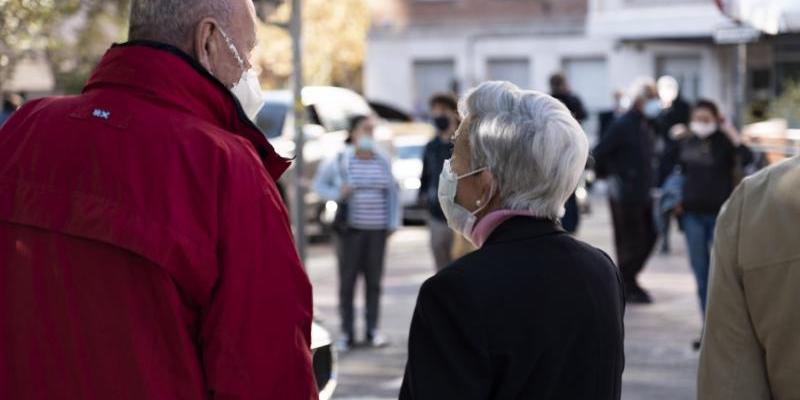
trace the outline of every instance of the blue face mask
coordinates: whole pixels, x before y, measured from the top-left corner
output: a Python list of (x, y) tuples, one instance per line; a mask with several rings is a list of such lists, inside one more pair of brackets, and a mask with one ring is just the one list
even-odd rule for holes
[(657, 118), (660, 114), (662, 110), (662, 105), (660, 100), (656, 99), (651, 99), (645, 103), (643, 110), (643, 114), (649, 119), (653, 119)]
[(371, 152), (375, 149), (375, 142), (373, 138), (368, 136), (364, 136), (359, 138), (356, 144), (356, 148), (360, 151)]

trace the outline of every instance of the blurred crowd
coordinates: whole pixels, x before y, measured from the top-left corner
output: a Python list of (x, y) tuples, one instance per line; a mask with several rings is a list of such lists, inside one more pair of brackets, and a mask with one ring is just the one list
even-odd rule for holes
[[(670, 230), (675, 224), (684, 233), (689, 251), (688, 263), (696, 278), (700, 311), (705, 312), (711, 251), (717, 214), (754, 159), (731, 120), (722, 113), (714, 100), (703, 99), (691, 104), (683, 98), (677, 79), (664, 75), (657, 80), (638, 78), (628, 90), (613, 93), (613, 108), (598, 114), (597, 142), (587, 167), (593, 177), (605, 180), (612, 214), (616, 258), (624, 279), (627, 303), (647, 304), (654, 301), (648, 291), (639, 284), (638, 278), (659, 241), (661, 253), (670, 253)], [(397, 202), (388, 159), (376, 146), (373, 136), (376, 123), (364, 114), (351, 118), (347, 150), (333, 157), (318, 173), (315, 188), (325, 199), (339, 202), (336, 233), (340, 270), (344, 337), (339, 349), (346, 350), (354, 345), (352, 299), (355, 280), (363, 274), (367, 283), (367, 339), (376, 336), (379, 295), (385, 242), (367, 245), (354, 238), (375, 230), (379, 239), (398, 227), (402, 213)], [(463, 228), (450, 226), (440, 205), (439, 180), (446, 161), (452, 157), (453, 140), (462, 122), (457, 97), (441, 92), (430, 99), (427, 115), (436, 133), (422, 151), (422, 170), (417, 204), (426, 211), (431, 249), (437, 272), (476, 248)], [(578, 93), (573, 92), (565, 76), (557, 72), (550, 78), (550, 94), (565, 105), (578, 123), (588, 120), (589, 115)], [(560, 224), (567, 232), (576, 233), (579, 227), (582, 210), (574, 192), (566, 202)], [(368, 160), (378, 160), (369, 168), (360, 166)], [(382, 223), (365, 223), (365, 216)], [(700, 339), (693, 345), (699, 349)]]
[[(128, 43), (111, 46), (80, 95), (35, 100), (21, 107), (20, 96), (4, 96), (0, 132), (0, 327), (0, 398), (130, 399), (151, 398), (317, 399), (326, 378), (336, 377), (331, 342), (314, 320), (312, 288), (294, 240), (280, 179), (292, 163), (275, 149), (285, 124), (273, 124), (273, 137), (258, 122), (266, 101), (250, 61), (257, 39), (253, 2), (203, 0), (178, 14), (179, 1), (133, 1)], [(685, 235), (700, 308), (707, 321), (695, 348), (701, 349), (698, 399), (800, 399), (797, 367), (800, 357), (797, 310), (800, 162), (798, 157), (742, 180), (755, 158), (736, 128), (712, 98), (687, 103), (675, 78), (637, 79), (627, 91), (614, 94), (615, 107), (600, 114), (600, 128), (593, 146), (581, 125), (590, 115), (563, 74), (552, 75), (549, 94), (520, 88), (509, 82), (484, 82), (460, 97), (437, 93), (428, 103), (434, 133), (421, 151), (421, 174), (406, 182), (418, 185), (416, 204), (425, 211), (436, 273), (420, 289), (409, 332), (408, 357), (399, 399), (569, 399), (620, 400), (625, 360), (625, 304), (649, 304), (655, 300), (638, 279), (661, 238), (661, 251), (670, 252), (669, 231), (674, 220)], [(381, 331), (381, 298), (388, 240), (403, 224), (404, 202), (391, 157), (379, 146), (377, 121), (364, 101), (363, 114), (339, 115), (330, 131), (346, 130), (345, 146), (322, 143), (326, 158), (313, 173), (313, 191), (334, 214), (331, 225), (338, 264), (340, 330), (335, 348), (344, 353), (355, 346), (386, 347), (391, 341)], [(592, 174), (604, 180), (612, 217), (616, 264), (605, 252), (577, 239), (585, 188)], [(356, 288), (360, 278), (365, 282), (364, 332), (357, 332)], [(292, 106), (289, 99), (275, 112), (285, 118)]]

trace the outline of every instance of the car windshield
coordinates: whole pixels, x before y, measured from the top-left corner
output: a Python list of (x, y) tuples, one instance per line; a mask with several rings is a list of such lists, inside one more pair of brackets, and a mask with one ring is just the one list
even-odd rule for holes
[(398, 146), (396, 149), (396, 154), (398, 159), (422, 159), (424, 150), (424, 145), (416, 145), (408, 146)]
[(283, 131), (287, 116), (289, 106), (286, 104), (275, 102), (267, 102), (258, 114), (255, 122), (257, 126), (265, 136), (269, 139), (280, 137)]

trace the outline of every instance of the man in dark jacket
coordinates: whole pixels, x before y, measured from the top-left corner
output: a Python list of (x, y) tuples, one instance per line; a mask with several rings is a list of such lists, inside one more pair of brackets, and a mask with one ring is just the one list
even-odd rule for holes
[[(567, 81), (565, 76), (559, 72), (551, 76), (550, 83), (551, 95), (563, 103), (568, 109), (579, 123), (583, 123), (588, 117), (587, 113), (582, 102), (579, 97), (573, 94)], [(562, 219), (562, 225), (569, 233), (576, 233), (580, 222), (580, 211), (578, 207), (576, 194), (572, 193), (565, 206), (565, 214)]]
[(669, 76), (665, 76), (660, 78), (658, 82), (659, 90), (659, 96), (666, 105), (666, 107), (656, 122), (656, 132), (663, 144), (662, 152), (659, 157), (657, 186), (661, 186), (674, 169), (678, 163), (679, 151), (677, 142), (671, 133), (672, 129), (678, 125), (688, 125), (690, 117), (690, 105), (682, 96), (678, 82), (673, 78)]
[(631, 109), (613, 123), (606, 135), (594, 150), (594, 155), (598, 162), (609, 167), (609, 192), (617, 255), (617, 262), (621, 269), (625, 281), (626, 299), (634, 303), (651, 303), (651, 297), (638, 283), (637, 278), (648, 259), (657, 240), (653, 217), (651, 192), (654, 182), (653, 155), (653, 122), (662, 110), (654, 85), (651, 81), (643, 81), (638, 83), (633, 95), (634, 99)]
[(80, 95), (32, 101), (12, 116), (0, 131), (0, 357), (0, 399), (317, 399), (309, 349), (312, 314), (311, 288), (294, 247), (288, 217), (275, 183), (290, 163), (278, 155), (244, 113), (258, 108), (240, 83), (256, 38), (253, 2), (244, 0), (133, 0), (131, 16), (131, 42), (110, 48)]
[[(690, 116), (690, 105), (682, 97), (679, 85), (676, 79), (670, 76), (664, 76), (658, 79), (659, 96), (666, 106), (663, 112), (656, 121), (656, 132), (660, 145), (661, 152), (658, 156), (657, 185), (660, 189), (678, 165), (679, 151), (679, 146), (672, 134), (672, 130), (675, 126), (688, 124)], [(670, 237), (671, 215), (660, 216), (661, 220), (659, 236), (661, 236), (661, 253), (666, 254), (671, 252)]]
[(437, 270), (441, 270), (451, 263), (454, 233), (447, 224), (438, 199), (438, 187), (444, 161), (450, 158), (452, 154), (452, 146), (451, 139), (459, 125), (459, 120), (457, 102), (453, 96), (446, 94), (437, 94), (430, 99), (431, 114), (436, 131), (436, 135), (425, 147), (423, 158), (423, 169), (419, 194), (421, 204), (428, 208), (429, 214), (428, 225), (430, 232), (430, 244)]

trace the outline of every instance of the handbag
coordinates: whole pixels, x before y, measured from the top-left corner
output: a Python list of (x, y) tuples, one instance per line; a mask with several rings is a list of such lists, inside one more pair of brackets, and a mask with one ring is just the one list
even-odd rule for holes
[[(337, 208), (332, 225), (332, 230), (336, 233), (341, 235), (347, 232), (349, 228), (349, 203), (348, 199), (340, 199), (337, 203)], [(340, 167), (341, 177), (343, 184), (346, 180), (346, 174), (344, 162), (344, 151), (338, 155), (338, 162)]]

